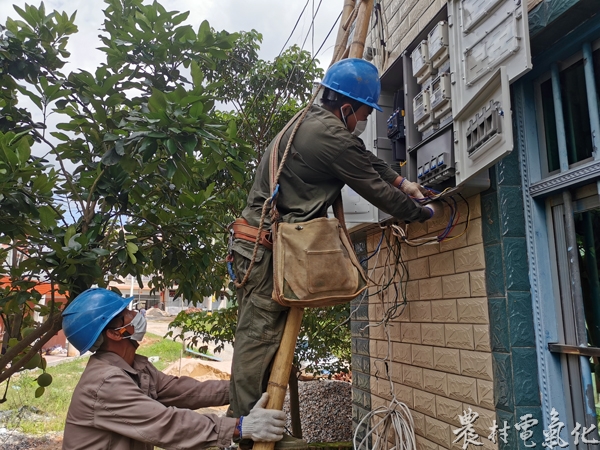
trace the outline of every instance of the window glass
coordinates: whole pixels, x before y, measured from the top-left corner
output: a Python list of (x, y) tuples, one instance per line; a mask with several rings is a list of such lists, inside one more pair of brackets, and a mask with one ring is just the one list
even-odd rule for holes
[(548, 165), (548, 171), (552, 172), (560, 169), (559, 155), (558, 151), (557, 134), (554, 103), (552, 88), (552, 83), (551, 79), (549, 79), (540, 85), (543, 112), (544, 130)]
[(600, 49), (593, 52), (593, 60), (594, 72), (596, 84), (596, 92), (600, 97)]
[[(579, 257), (579, 266), (581, 286), (583, 299), (588, 341), (588, 345), (595, 347), (600, 347), (600, 260), (600, 209), (574, 214), (576, 235)], [(597, 356), (589, 358), (595, 392), (596, 408), (599, 409), (598, 398), (598, 390), (600, 386), (600, 360)]]
[(560, 72), (560, 80), (567, 149), (569, 165), (591, 157), (593, 151), (585, 79), (583, 59)]

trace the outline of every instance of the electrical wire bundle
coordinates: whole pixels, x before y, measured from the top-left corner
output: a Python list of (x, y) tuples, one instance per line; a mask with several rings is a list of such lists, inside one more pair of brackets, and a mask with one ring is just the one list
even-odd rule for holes
[[(388, 342), (388, 354), (384, 360), (376, 359), (385, 363), (386, 371), (390, 385), (390, 391), (392, 398), (388, 406), (382, 406), (373, 410), (366, 414), (356, 427), (353, 439), (354, 450), (385, 450), (389, 448), (395, 450), (416, 450), (416, 440), (414, 430), (414, 422), (410, 411), (407, 405), (396, 399), (393, 383), (389, 374), (389, 367), (388, 362), (391, 345), (389, 331), (386, 325), (385, 331)], [(361, 440), (358, 436), (361, 428), (365, 428), (365, 434)]]
[[(382, 406), (371, 411), (359, 422), (354, 434), (354, 450), (383, 450), (389, 448), (396, 450), (412, 450), (416, 448), (413, 419), (409, 408), (396, 398), (393, 382), (390, 375), (390, 366), (394, 363), (391, 358), (391, 345), (389, 328), (392, 321), (402, 315), (407, 304), (407, 288), (409, 277), (407, 266), (402, 257), (401, 247), (403, 242), (412, 247), (447, 241), (461, 237), (467, 232), (470, 221), (470, 211), (468, 202), (462, 195), (457, 194), (465, 203), (467, 209), (465, 227), (458, 235), (451, 235), (460, 219), (459, 207), (453, 196), (443, 197), (447, 191), (434, 192), (430, 199), (443, 201), (450, 210), (448, 223), (439, 235), (418, 239), (408, 239), (406, 230), (395, 224), (382, 227), (380, 239), (373, 253), (361, 260), (361, 264), (375, 258), (372, 268), (368, 273), (368, 278), (378, 289), (363, 297), (350, 316), (356, 313), (365, 298), (377, 296), (383, 308), (382, 318), (378, 322), (369, 324), (360, 331), (370, 327), (382, 326), (388, 342), (388, 348), (386, 358), (378, 358), (374, 361), (376, 369), (375, 377), (378, 378), (381, 363), (385, 369), (385, 377), (390, 385), (391, 402), (386, 406)], [(380, 276), (376, 277), (375, 272), (379, 266), (384, 241), (387, 252), (382, 262), (383, 270)], [(365, 435), (359, 440), (359, 432), (364, 429)]]
[(429, 197), (420, 199), (413, 198), (416, 202), (421, 203), (434, 200), (440, 201), (447, 205), (450, 211), (449, 219), (448, 223), (444, 229), (439, 235), (422, 238), (412, 239), (408, 239), (408, 232), (398, 225), (391, 225), (394, 234), (403, 242), (412, 247), (435, 244), (440, 242), (454, 240), (464, 235), (467, 231), (470, 224), (470, 208), (468, 202), (461, 194), (456, 194), (466, 203), (467, 215), (465, 226), (461, 233), (453, 236), (450, 235), (460, 220), (460, 212), (454, 195), (446, 198), (442, 197), (449, 189), (444, 191), (440, 192), (433, 191), (433, 195)]

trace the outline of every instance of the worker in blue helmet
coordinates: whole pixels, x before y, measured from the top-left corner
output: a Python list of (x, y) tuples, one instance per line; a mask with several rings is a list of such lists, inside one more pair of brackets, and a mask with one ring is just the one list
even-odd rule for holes
[[(420, 205), (410, 197), (423, 197), (423, 189), (417, 184), (405, 179), (367, 149), (358, 137), (366, 129), (368, 116), (375, 110), (382, 111), (378, 104), (381, 88), (377, 68), (369, 62), (359, 59), (345, 59), (331, 66), (322, 81), (323, 91), (320, 106), (315, 105), (311, 107), (295, 135), (291, 151), (279, 179), (278, 212), (284, 222), (297, 223), (327, 216), (327, 211), (339, 194), (343, 186), (347, 185), (378, 208), (405, 222), (425, 221), (442, 212), (440, 204)], [(273, 270), (271, 245), (265, 232), (260, 238), (260, 245), (247, 283), (237, 291), (238, 307), (238, 318), (232, 367), (230, 414), (235, 418), (247, 414), (266, 389), (271, 365), (280, 343), (288, 309), (272, 300), (272, 274)], [(232, 226), (234, 236), (230, 254), (233, 258), (233, 273), (239, 281), (243, 279), (250, 264), (264, 202), (271, 196), (269, 177), (269, 156), (272, 151), (278, 151), (280, 161), (291, 134), (290, 130), (283, 135), (278, 149), (274, 149), (274, 140), (261, 159), (242, 217), (236, 220)], [(306, 442), (285, 435), (283, 440), (276, 444), (276, 448), (300, 449), (306, 447)], [(270, 229), (270, 220), (267, 214), (265, 228)], [(245, 446), (250, 447), (251, 443), (246, 441)]]
[(173, 377), (160, 372), (143, 356), (135, 354), (146, 332), (146, 320), (144, 315), (126, 308), (131, 300), (106, 289), (89, 289), (78, 296), (63, 312), (63, 328), (67, 339), (82, 353), (94, 351), (74, 391), (67, 415), (62, 450), (89, 449), (137, 450), (151, 450), (155, 448), (200, 449), (211, 447), (229, 447), (233, 441), (242, 438), (268, 442), (279, 440), (283, 435), (286, 417), (283, 412), (264, 408), (269, 398), (265, 394), (247, 416), (238, 418), (222, 417), (211, 414), (199, 414), (193, 410), (205, 407), (226, 405), (229, 401), (229, 382), (219, 380), (201, 382), (189, 377)]

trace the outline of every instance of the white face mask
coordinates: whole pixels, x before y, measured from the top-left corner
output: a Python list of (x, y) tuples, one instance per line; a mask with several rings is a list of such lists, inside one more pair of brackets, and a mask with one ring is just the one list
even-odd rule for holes
[(357, 121), (355, 127), (354, 131), (351, 133), (356, 136), (360, 136), (365, 130), (367, 126), (367, 120), (362, 120), (364, 121)]
[[(365, 130), (367, 125), (367, 121), (366, 120), (362, 121), (358, 121), (355, 112), (351, 105), (352, 111), (353, 116), (354, 114), (356, 124), (354, 129), (351, 133), (356, 136), (360, 136)], [(340, 111), (342, 119), (346, 128), (348, 127), (345, 116), (343, 112), (341, 107), (340, 106)]]
[(134, 330), (133, 334), (129, 336), (123, 336), (123, 339), (129, 338), (138, 342), (141, 342), (146, 332), (147, 324), (145, 317), (142, 314), (138, 313), (136, 315), (128, 325), (114, 329), (117, 330), (124, 328), (128, 326), (133, 326)]

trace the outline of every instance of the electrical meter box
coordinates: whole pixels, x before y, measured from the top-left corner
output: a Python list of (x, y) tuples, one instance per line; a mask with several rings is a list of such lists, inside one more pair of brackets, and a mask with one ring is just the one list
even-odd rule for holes
[(448, 4), (448, 17), (451, 63), (454, 62), (452, 74), (452, 111), (453, 115), (456, 176), (457, 186), (462, 184), (493, 164), (513, 150), (512, 118), (510, 99), (510, 83), (531, 69), (527, 12), (527, 2), (511, 0), (450, 0)]
[[(460, 186), (464, 195), (471, 195), (489, 187), (489, 167), (513, 150), (512, 119), (510, 99), (510, 84), (531, 68), (527, 5), (524, 0), (449, 0), (432, 18), (429, 23), (419, 27), (420, 31), (396, 59), (390, 62), (381, 77), (382, 95), (380, 102), (384, 111), (371, 114), (367, 130), (362, 137), (368, 149), (387, 162), (402, 175), (425, 186), (440, 190)], [(359, 223), (358, 228), (390, 218), (346, 187), (343, 191), (346, 219), (350, 226)]]
[(449, 44), (448, 25), (447, 21), (440, 21), (435, 26), (428, 34), (428, 43), (429, 59), (432, 65), (432, 68), (437, 69), (441, 67), (445, 62), (449, 60)]
[(430, 105), (434, 119), (439, 119), (447, 115), (447, 113), (451, 112), (451, 88), (450, 73), (441, 73), (432, 81), (430, 101)]
[(425, 79), (431, 75), (432, 71), (432, 67), (429, 58), (428, 44), (427, 40), (424, 40), (418, 44), (418, 45), (412, 53), (411, 58), (412, 58), (413, 74), (419, 84), (423, 83)]

